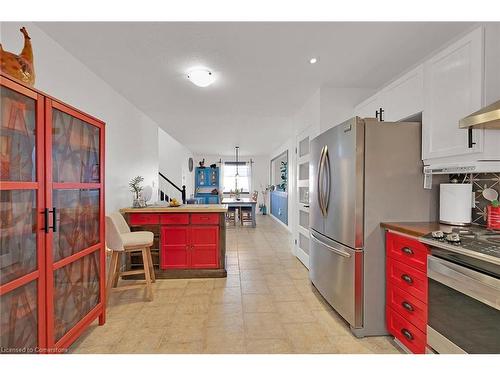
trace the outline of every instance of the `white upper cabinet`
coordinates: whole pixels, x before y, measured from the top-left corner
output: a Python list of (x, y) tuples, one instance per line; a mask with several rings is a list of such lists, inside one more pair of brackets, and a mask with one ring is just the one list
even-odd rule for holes
[(399, 121), (423, 111), (423, 66), (421, 65), (401, 77), (382, 90), (381, 97), (382, 107), (384, 111), (383, 121)]
[(460, 119), (481, 108), (482, 104), (483, 82), (483, 28), (478, 28), (461, 39), (440, 52), (424, 63), (424, 102), (422, 122), (422, 157), (428, 165), (430, 159), (464, 155), (482, 152), (483, 148), (483, 130), (473, 130), (470, 135), (468, 129), (459, 129), (458, 124)]
[(375, 117), (381, 119), (377, 113), (382, 107), (383, 113), (381, 118), (385, 121), (399, 121), (422, 111), (423, 107), (423, 68), (421, 65), (399, 78), (378, 92), (355, 107), (355, 115), (363, 118), (368, 117)]

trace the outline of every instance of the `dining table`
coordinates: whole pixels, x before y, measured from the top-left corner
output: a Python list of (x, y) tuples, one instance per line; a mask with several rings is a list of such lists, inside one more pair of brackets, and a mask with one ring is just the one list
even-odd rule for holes
[[(252, 211), (252, 227), (255, 228), (256, 226), (256, 210), (257, 200), (253, 200), (252, 198), (242, 198), (226, 197), (224, 198), (223, 198), (221, 203), (227, 205), (229, 209), (229, 207), (239, 208), (244, 207), (250, 207)], [(240, 214), (241, 216), (241, 211)]]

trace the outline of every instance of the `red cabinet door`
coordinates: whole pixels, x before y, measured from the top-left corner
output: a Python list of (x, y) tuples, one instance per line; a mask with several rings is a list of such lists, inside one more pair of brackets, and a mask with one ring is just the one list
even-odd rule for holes
[(163, 226), (161, 232), (161, 254), (160, 265), (161, 269), (184, 268), (189, 268), (190, 264), (190, 255), (189, 251), (190, 245), (189, 235), (190, 231), (188, 226)]
[(218, 268), (218, 256), (219, 226), (192, 226), (190, 229), (191, 251), (191, 268)]

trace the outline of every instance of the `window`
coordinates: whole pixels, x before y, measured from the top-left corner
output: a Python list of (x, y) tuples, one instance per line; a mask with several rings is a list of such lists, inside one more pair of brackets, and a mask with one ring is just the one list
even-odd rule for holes
[[(236, 188), (243, 189), (243, 193), (249, 193), (251, 184), (251, 168), (249, 163), (243, 162), (235, 163), (237, 162), (224, 162), (223, 167), (223, 193), (230, 193), (231, 190), (235, 191)], [(238, 176), (236, 176), (236, 172), (238, 172)]]

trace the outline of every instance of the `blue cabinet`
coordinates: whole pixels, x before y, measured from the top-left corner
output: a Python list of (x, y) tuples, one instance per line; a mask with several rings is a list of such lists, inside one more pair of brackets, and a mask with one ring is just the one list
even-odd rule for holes
[(270, 195), (271, 214), (285, 224), (288, 225), (288, 193), (281, 191), (272, 191)]
[(220, 203), (219, 197), (220, 187), (220, 167), (212, 168), (201, 168), (197, 167), (195, 170), (195, 197), (201, 199), (203, 203), (201, 204), (216, 204)]

